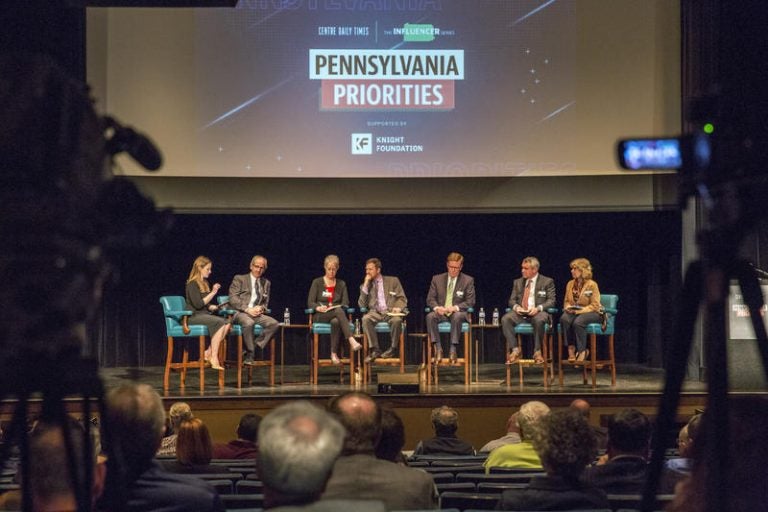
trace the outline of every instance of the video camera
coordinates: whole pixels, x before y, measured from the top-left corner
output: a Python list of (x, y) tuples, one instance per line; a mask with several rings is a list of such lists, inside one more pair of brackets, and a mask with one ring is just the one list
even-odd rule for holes
[(768, 155), (768, 144), (762, 128), (764, 122), (738, 108), (729, 108), (717, 97), (708, 97), (694, 100), (689, 106), (686, 117), (694, 128), (693, 132), (678, 136), (667, 136), (659, 138), (631, 138), (619, 140), (616, 147), (619, 166), (629, 171), (652, 170), (676, 170), (679, 175), (679, 203), (683, 206), (688, 196), (697, 194), (705, 198), (712, 198), (719, 195), (722, 188), (727, 185), (747, 185), (766, 176), (765, 155)]

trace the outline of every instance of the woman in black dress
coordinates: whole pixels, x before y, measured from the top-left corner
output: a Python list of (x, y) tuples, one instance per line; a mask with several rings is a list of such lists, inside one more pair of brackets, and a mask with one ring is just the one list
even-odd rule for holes
[(187, 308), (194, 312), (187, 322), (191, 325), (205, 325), (208, 329), (211, 339), (211, 346), (205, 351), (204, 359), (211, 364), (212, 368), (216, 370), (224, 370), (219, 361), (219, 348), (222, 341), (229, 332), (230, 325), (226, 319), (216, 314), (217, 306), (211, 303), (220, 288), (220, 284), (216, 283), (212, 286), (207, 282), (212, 270), (212, 263), (210, 259), (204, 256), (198, 256), (192, 266), (186, 285), (186, 298)]

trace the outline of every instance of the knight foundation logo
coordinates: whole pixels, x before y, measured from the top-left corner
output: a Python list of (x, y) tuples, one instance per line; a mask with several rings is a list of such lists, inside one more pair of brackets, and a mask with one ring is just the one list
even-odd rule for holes
[(354, 155), (371, 155), (373, 151), (372, 137), (372, 133), (351, 133), (351, 153)]

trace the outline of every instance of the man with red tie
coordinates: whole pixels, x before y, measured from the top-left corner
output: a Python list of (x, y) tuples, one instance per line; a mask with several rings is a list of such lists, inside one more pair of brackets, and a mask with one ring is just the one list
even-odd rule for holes
[(530, 256), (523, 259), (521, 266), (522, 277), (514, 280), (513, 287), (508, 306), (512, 309), (502, 317), (501, 322), (502, 329), (506, 342), (508, 356), (507, 363), (513, 363), (520, 359), (521, 354), (513, 328), (520, 323), (527, 322), (533, 326), (534, 336), (534, 351), (533, 358), (536, 363), (541, 365), (544, 361), (541, 351), (541, 346), (545, 330), (545, 325), (549, 320), (548, 308), (555, 307), (556, 301), (555, 285), (553, 279), (539, 274), (539, 259)]

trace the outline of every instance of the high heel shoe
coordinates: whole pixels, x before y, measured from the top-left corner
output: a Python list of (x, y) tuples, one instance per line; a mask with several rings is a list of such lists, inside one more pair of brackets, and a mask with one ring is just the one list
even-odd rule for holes
[(589, 349), (585, 349), (587, 350), (581, 351), (576, 353), (575, 360), (575, 361), (579, 362), (583, 362), (589, 355)]
[(362, 346), (354, 337), (350, 337), (348, 340), (350, 345), (351, 350), (354, 352), (361, 350)]
[(332, 353), (331, 352), (330, 356), (332, 364), (336, 365), (340, 365), (341, 363), (341, 361), (337, 355), (338, 354)]
[(220, 371), (224, 371), (225, 369), (220, 363), (219, 361), (215, 361), (215, 363), (212, 359), (210, 362), (211, 366), (211, 369)]
[(570, 364), (571, 363), (576, 361), (576, 357), (575, 348), (572, 346), (568, 346), (568, 355), (567, 360)]

